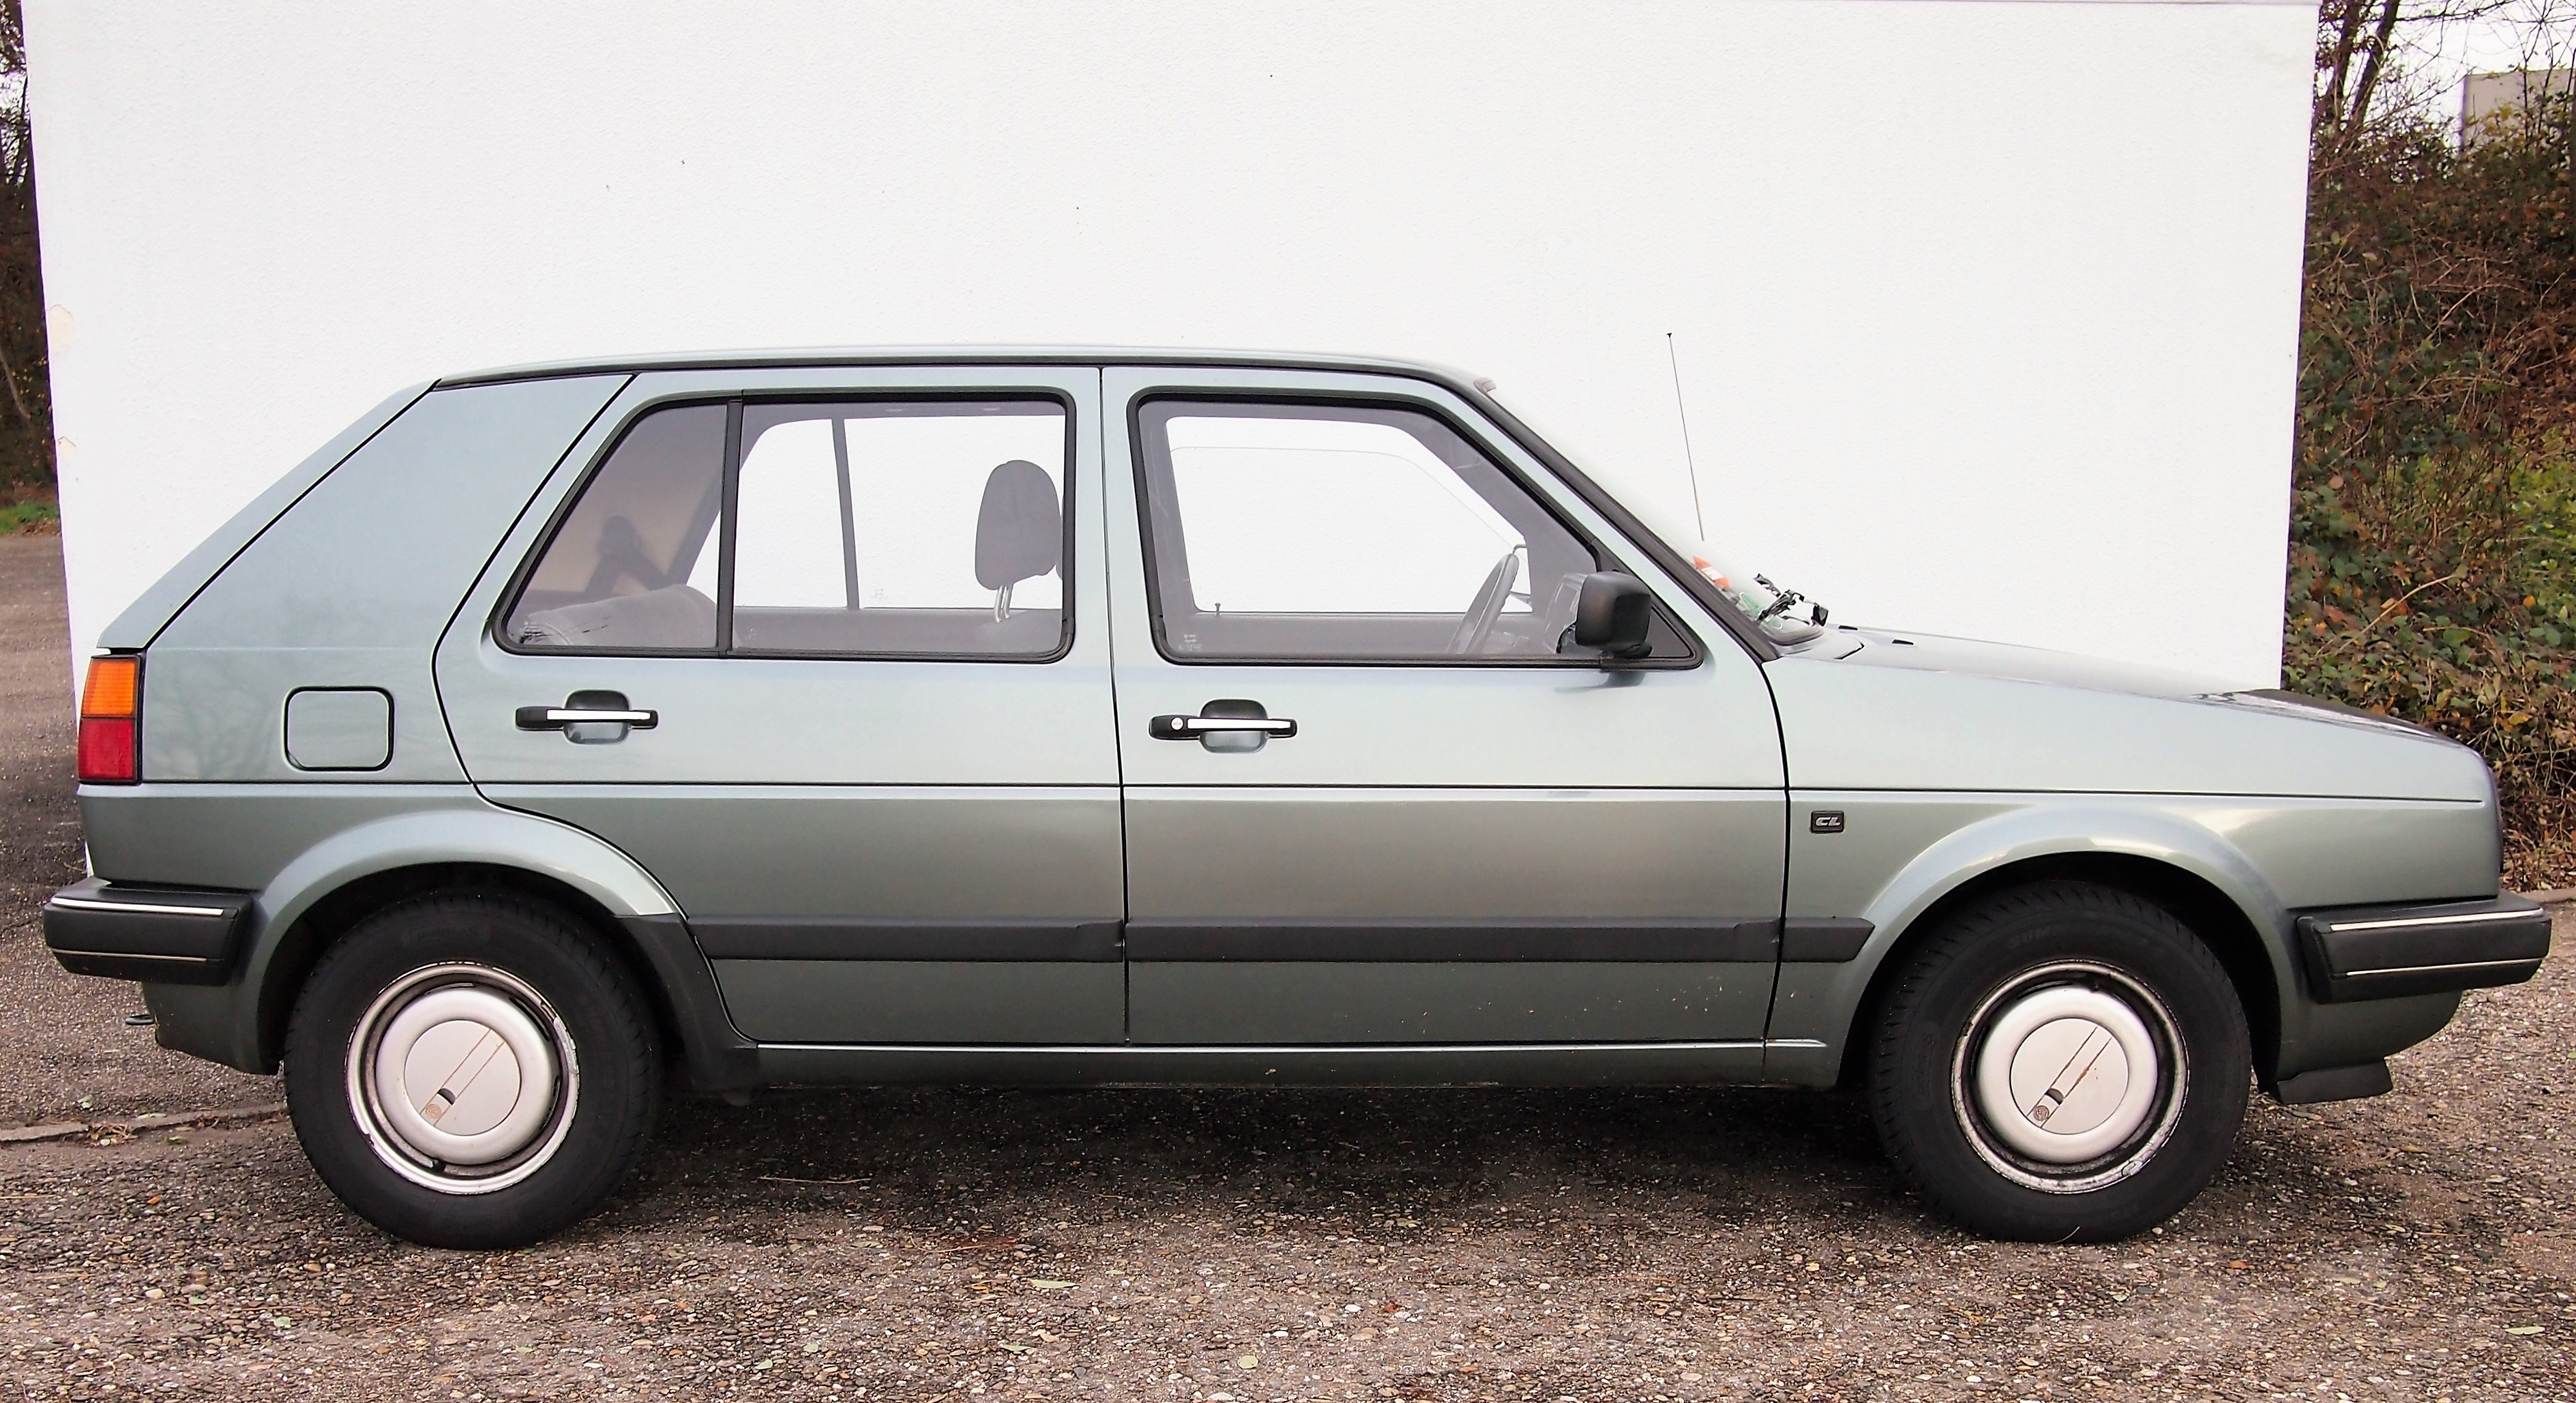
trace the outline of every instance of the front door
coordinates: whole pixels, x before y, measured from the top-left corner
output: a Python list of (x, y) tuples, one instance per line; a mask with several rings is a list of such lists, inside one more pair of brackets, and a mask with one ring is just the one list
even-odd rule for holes
[[(1445, 389), (1400, 377), (1250, 370), (1110, 368), (1103, 376), (1118, 732), (1124, 758), (1131, 1040), (1160, 1045), (1715, 1043), (1757, 1054), (1773, 983), (1784, 847), (1783, 769), (1769, 693), (1754, 660), (1574, 494)], [(1610, 666), (1566, 642), (1581, 576), (1618, 569), (1646, 580), (1659, 606), (1652, 655)]]
[(1096, 370), (926, 367), (654, 373), (637, 377), (561, 467), (441, 643), (437, 674), (449, 722), (470, 776), (492, 801), (574, 823), (624, 849), (663, 882), (711, 961), (730, 1014), (744, 1033), (764, 1043), (1116, 1044), (1123, 1032), (1121, 849), (1099, 501)]

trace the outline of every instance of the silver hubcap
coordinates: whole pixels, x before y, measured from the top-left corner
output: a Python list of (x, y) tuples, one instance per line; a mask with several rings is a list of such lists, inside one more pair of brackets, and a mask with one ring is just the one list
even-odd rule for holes
[(1973, 1145), (1992, 1166), (2020, 1184), (2055, 1192), (2080, 1192), (2125, 1177), (2143, 1167), (2170, 1132), (2181, 1107), (2183, 1075), (2179, 1039), (2160, 999), (2125, 975), (2105, 967), (2071, 963), (2028, 972), (1999, 989), (1978, 1012), (1959, 1045), (1953, 1082), (1959, 1113)]
[(454, 963), (408, 973), (377, 996), (354, 1031), (349, 1058), (349, 1092), (359, 1122), (379, 1157), (410, 1181), (442, 1192), (484, 1194), (521, 1181), (551, 1158), (570, 1126), (579, 1076), (571, 1039), (552, 1009), (523, 980), (488, 966)]

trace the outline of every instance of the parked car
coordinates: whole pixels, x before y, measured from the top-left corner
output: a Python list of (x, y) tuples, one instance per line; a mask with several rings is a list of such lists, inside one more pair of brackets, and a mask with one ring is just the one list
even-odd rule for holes
[(2416, 728), (2273, 692), (2231, 692), (2065, 655), (1846, 625), (1683, 533), (1654, 530), (1500, 406), (1486, 383), (1410, 363), (1231, 354), (1004, 353), (679, 356), (488, 371), (402, 392), (362, 419), (210, 538), (106, 630), (80, 705), (79, 787), (93, 875), (46, 905), (45, 937), (67, 970), (141, 981), (162, 1045), (284, 1080), (296, 1131), (322, 1178), (362, 1216), (416, 1242), (479, 1248), (532, 1242), (591, 1212), (641, 1154), (665, 1088), (738, 1097), (771, 1083), (1763, 1084), (1865, 1088), (1887, 1151), (1925, 1199), (1979, 1233), (2038, 1240), (2112, 1239), (2157, 1224), (2194, 1198), (2228, 1157), (2252, 1083), (2292, 1104), (2387, 1092), (2386, 1057), (2442, 1029), (2467, 988), (2528, 979), (2548, 949), (2546, 915), (2499, 888), (2499, 809), (2478, 756)]

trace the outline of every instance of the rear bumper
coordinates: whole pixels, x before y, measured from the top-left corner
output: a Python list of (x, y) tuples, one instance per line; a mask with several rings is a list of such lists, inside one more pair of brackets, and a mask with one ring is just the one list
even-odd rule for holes
[(255, 894), (247, 892), (126, 885), (90, 878), (56, 893), (41, 911), (45, 941), (61, 965), (71, 973), (161, 983), (219, 985), (231, 979)]
[(2485, 900), (2313, 910), (2299, 915), (2296, 925), (2313, 996), (2323, 1003), (2338, 1003), (2438, 993), (2518, 983), (2532, 977), (2551, 948), (2551, 920), (2545, 909), (2515, 894)]

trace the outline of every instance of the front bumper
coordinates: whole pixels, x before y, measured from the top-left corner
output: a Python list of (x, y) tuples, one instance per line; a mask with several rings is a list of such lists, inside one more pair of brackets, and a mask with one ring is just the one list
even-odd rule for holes
[(231, 979), (254, 893), (119, 884), (92, 877), (56, 893), (41, 910), (45, 941), (61, 965), (71, 973), (158, 983), (220, 985)]
[(2321, 1003), (2339, 1003), (2449, 992), (2524, 982), (2534, 976), (2551, 947), (2551, 920), (2546, 910), (2521, 896), (2505, 894), (2491, 899), (2414, 905), (2334, 908), (2301, 913), (2296, 923), (2312, 994)]

